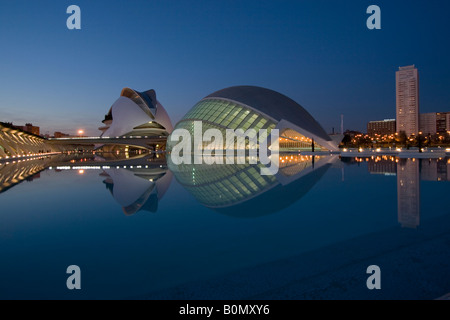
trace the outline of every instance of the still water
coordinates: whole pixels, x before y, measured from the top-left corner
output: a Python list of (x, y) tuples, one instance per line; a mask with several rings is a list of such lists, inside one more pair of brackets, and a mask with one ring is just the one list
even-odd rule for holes
[[(174, 165), (161, 154), (122, 160), (110, 157), (73, 155), (39, 159), (0, 165), (0, 299), (271, 299), (436, 299), (450, 292), (450, 181), (450, 159), (400, 159), (388, 156), (372, 158), (340, 158), (336, 156), (315, 156), (283, 155), (280, 159), (280, 170), (276, 176), (261, 176), (258, 165)], [(81, 268), (81, 290), (68, 290), (66, 268), (75, 264)], [(367, 290), (367, 270), (371, 264), (381, 267), (381, 290)]]

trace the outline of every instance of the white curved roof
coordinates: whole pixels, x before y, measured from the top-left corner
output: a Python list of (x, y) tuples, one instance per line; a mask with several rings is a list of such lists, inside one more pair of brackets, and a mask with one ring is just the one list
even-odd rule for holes
[(166, 111), (159, 101), (156, 98), (156, 94), (154, 90), (150, 90), (141, 93), (129, 88), (124, 88), (121, 93), (121, 96), (115, 101), (108, 114), (112, 117), (112, 122), (108, 129), (101, 135), (105, 137), (115, 137), (123, 135), (133, 131), (134, 128), (152, 121), (156, 122), (164, 127), (165, 131), (169, 134), (174, 130), (170, 119)]
[(121, 136), (127, 133), (132, 131), (135, 127), (151, 121), (153, 120), (139, 106), (130, 99), (125, 97), (120, 97), (116, 101), (111, 108), (111, 113), (113, 120), (110, 127), (104, 132), (102, 136), (107, 137), (112, 137)]
[(269, 116), (277, 121), (286, 120), (326, 141), (332, 141), (330, 137), (316, 120), (300, 105), (291, 99), (275, 91), (269, 89), (253, 86), (235, 86), (220, 90), (209, 95), (204, 99), (213, 98), (222, 98), (231, 100), (242, 103)]

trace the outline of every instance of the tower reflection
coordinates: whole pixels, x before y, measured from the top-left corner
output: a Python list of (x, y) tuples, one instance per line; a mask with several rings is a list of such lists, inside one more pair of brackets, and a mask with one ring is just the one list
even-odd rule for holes
[(420, 224), (420, 183), (419, 160), (413, 159), (399, 159), (397, 166), (397, 186), (398, 208), (398, 220), (402, 227), (407, 228), (417, 228)]
[(421, 192), (420, 181), (432, 181), (437, 182), (450, 181), (450, 159), (441, 158), (431, 159), (397, 158), (390, 156), (379, 156), (364, 159), (362, 158), (356, 158), (352, 160), (356, 163), (367, 161), (370, 174), (383, 174), (387, 176), (396, 175), (397, 179), (397, 191), (398, 221), (403, 228), (415, 228), (419, 227), (421, 220), (420, 216), (421, 212)]

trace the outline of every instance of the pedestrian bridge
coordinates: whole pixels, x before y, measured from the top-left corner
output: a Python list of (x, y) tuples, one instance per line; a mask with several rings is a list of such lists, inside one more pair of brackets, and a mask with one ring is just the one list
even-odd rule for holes
[(81, 137), (59, 138), (48, 138), (49, 143), (61, 145), (122, 145), (138, 147), (145, 148), (151, 148), (158, 144), (165, 144), (167, 137), (165, 136), (122, 136), (118, 137)]

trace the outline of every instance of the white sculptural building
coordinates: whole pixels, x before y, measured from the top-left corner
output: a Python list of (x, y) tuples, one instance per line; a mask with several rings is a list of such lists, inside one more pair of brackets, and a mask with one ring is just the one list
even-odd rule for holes
[[(172, 132), (173, 128), (171, 121), (166, 111), (159, 101), (157, 100), (155, 90), (150, 90), (143, 92), (139, 92), (129, 88), (124, 88), (121, 93), (120, 97), (116, 100), (103, 121), (104, 125), (98, 129), (102, 131), (101, 137), (106, 138), (134, 137), (157, 138), (166, 138)], [(104, 147), (109, 151), (113, 151), (114, 148), (120, 148), (120, 146), (109, 145)]]

